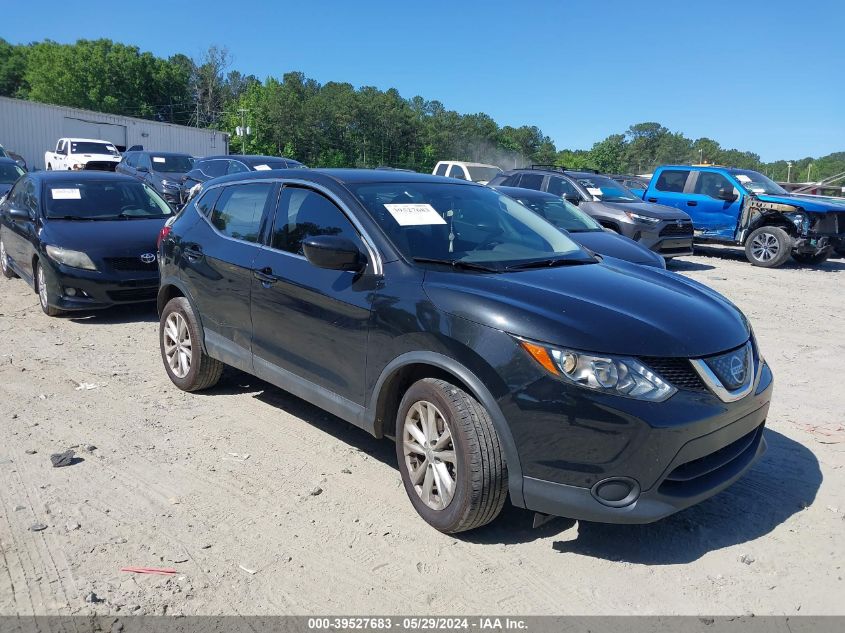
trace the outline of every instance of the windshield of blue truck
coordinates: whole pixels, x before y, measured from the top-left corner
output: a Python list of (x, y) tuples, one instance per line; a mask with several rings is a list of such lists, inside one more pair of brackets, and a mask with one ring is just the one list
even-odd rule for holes
[(779, 195), (788, 193), (785, 189), (767, 177), (757, 172), (749, 170), (735, 170), (731, 172), (735, 179), (741, 184), (743, 188), (752, 193), (760, 193), (774, 195)]

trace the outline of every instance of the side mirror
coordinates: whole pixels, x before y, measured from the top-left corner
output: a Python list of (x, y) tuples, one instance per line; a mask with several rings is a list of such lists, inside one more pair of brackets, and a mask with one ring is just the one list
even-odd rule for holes
[(581, 199), (577, 194), (573, 194), (569, 193), (571, 194), (565, 194), (563, 195), (563, 199), (575, 205), (577, 205), (580, 203)]
[(734, 192), (733, 188), (723, 188), (725, 187), (719, 189), (716, 198), (727, 202), (734, 202), (738, 196)]
[(320, 268), (335, 270), (354, 271), (360, 271), (366, 263), (366, 259), (355, 244), (350, 239), (332, 235), (321, 235), (306, 238), (303, 242), (303, 249), (305, 256), (309, 262)]
[(31, 218), (29, 212), (25, 210), (19, 208), (13, 207), (9, 207), (8, 212), (10, 218), (14, 220), (21, 221), (30, 220)]

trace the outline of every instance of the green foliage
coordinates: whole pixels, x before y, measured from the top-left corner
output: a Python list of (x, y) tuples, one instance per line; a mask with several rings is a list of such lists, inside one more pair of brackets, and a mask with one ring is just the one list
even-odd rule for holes
[[(223, 130), (231, 134), (230, 151), (289, 156), (312, 166), (367, 167), (386, 165), (430, 172), (437, 160), (463, 160), (496, 164), (506, 169), (533, 164), (555, 164), (572, 169), (590, 168), (612, 173), (648, 173), (661, 164), (706, 162), (761, 170), (777, 180), (787, 180), (788, 161), (763, 164), (757, 154), (724, 148), (708, 137), (692, 140), (655, 122), (638, 123), (593, 145), (589, 150), (559, 149), (537, 126), (501, 127), (486, 113), (461, 114), (447, 109), (442, 102), (417, 96), (405, 99), (395, 90), (333, 82), (321, 84), (297, 71), (263, 81), (231, 69), (231, 57), (225, 48), (211, 46), (197, 61), (180, 54), (165, 59), (107, 39), (61, 44), (47, 40), (26, 45), (11, 45), (0, 37), (0, 95)], [(845, 151), (823, 157), (792, 160), (791, 180), (817, 179), (845, 171)], [(247, 137), (235, 137), (235, 129), (244, 123), (252, 129)]]

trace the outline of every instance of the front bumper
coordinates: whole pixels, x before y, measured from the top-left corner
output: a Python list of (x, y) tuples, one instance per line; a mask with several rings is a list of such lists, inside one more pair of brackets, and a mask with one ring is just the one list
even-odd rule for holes
[(691, 222), (664, 221), (652, 226), (642, 224), (638, 222), (623, 225), (623, 234), (664, 257), (672, 257), (693, 255), (693, 228)]
[[(514, 411), (506, 413), (514, 433), (523, 473), (523, 504), (529, 510), (582, 520), (613, 523), (646, 523), (658, 520), (713, 496), (739, 479), (767, 449), (763, 433), (772, 390), (772, 373), (764, 363), (756, 390), (743, 399), (732, 403), (721, 402), (712, 394), (681, 390), (666, 402), (657, 404), (617, 398), (613, 400), (582, 394), (565, 395), (554, 402), (537, 392), (538, 384), (530, 388), (531, 411), (520, 416)], [(599, 496), (598, 489), (610, 480), (630, 482), (632, 493), (615, 506)], [(574, 416), (563, 416), (559, 406), (576, 407)], [(545, 402), (558, 405), (556, 413)], [(547, 383), (539, 391), (546, 391), (552, 387)], [(527, 403), (526, 394), (516, 395)]]
[[(158, 272), (130, 272), (124, 273), (83, 270), (60, 265), (48, 260), (44, 268), (47, 282), (51, 306), (66, 311), (100, 309), (120, 304), (129, 304), (155, 301), (158, 292), (159, 278)], [(69, 289), (73, 289), (74, 294), (69, 293)]]

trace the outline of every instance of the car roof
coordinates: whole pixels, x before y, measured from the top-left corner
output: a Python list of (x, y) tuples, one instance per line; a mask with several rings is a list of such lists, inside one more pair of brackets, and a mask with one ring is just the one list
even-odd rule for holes
[(547, 199), (560, 200), (559, 196), (538, 190), (519, 187), (503, 186), (494, 186), (492, 188), (511, 197), (519, 197), (539, 199)]
[(439, 163), (445, 163), (461, 165), (465, 166), (482, 167), (490, 167), (502, 169), (496, 165), (475, 162), (471, 162), (454, 160), (445, 160), (443, 161), (439, 161)]
[(114, 172), (93, 170), (89, 171), (44, 171), (30, 172), (28, 175), (41, 182), (50, 182), (67, 180), (71, 179), (80, 181), (93, 180), (109, 180), (133, 182), (139, 182), (135, 178)]
[(388, 170), (343, 168), (324, 168), (322, 169), (291, 169), (267, 170), (221, 176), (208, 181), (207, 185), (246, 180), (259, 180), (287, 178), (310, 181), (319, 183), (331, 180), (341, 184), (392, 183), (422, 183), (426, 182), (468, 186), (484, 186), (477, 183), (441, 176), (411, 172)]
[(551, 174), (574, 177), (588, 176), (605, 175), (594, 171), (572, 170), (563, 168), (543, 167), (524, 167), (510, 170), (503, 172), (505, 175), (509, 175), (519, 173), (528, 173)]
[(243, 162), (250, 163), (273, 160), (282, 160), (299, 164), (302, 164), (298, 161), (289, 157), (279, 156), (255, 155), (213, 155), (209, 156), (204, 156), (197, 160), (237, 160)]
[(148, 150), (131, 150), (124, 153), (142, 154), (146, 154), (160, 156), (178, 156), (191, 157), (191, 155), (183, 152), (174, 152), (166, 151), (160, 152)]
[(692, 169), (701, 170), (724, 171), (730, 173), (739, 173), (751, 171), (757, 173), (762, 173), (757, 170), (717, 165), (691, 165), (661, 165), (658, 169)]
[(102, 139), (79, 138), (75, 137), (68, 137), (63, 140), (71, 142), (93, 142), (106, 144), (111, 145), (115, 144), (109, 141)]

